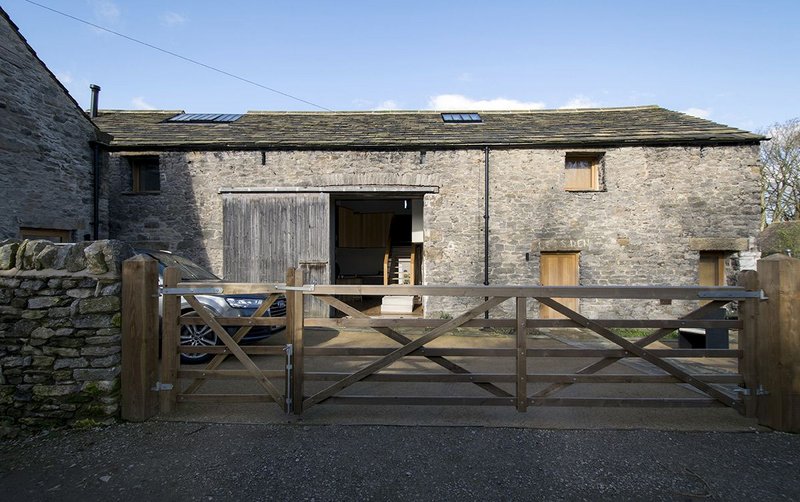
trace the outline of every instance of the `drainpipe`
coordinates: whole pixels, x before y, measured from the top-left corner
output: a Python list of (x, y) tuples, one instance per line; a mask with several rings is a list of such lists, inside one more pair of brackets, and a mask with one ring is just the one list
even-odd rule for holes
[[(93, 240), (99, 240), (99, 209), (100, 187), (100, 161), (101, 159), (99, 142), (93, 141), (91, 145), (92, 149), (93, 192), (93, 196), (92, 207), (93, 211), (92, 236)], [(99, 85), (90, 84), (91, 93), (90, 116), (93, 119), (98, 116), (98, 111), (99, 93), (101, 89)]]
[(93, 195), (92, 208), (93, 212), (92, 235), (93, 240), (99, 240), (99, 212), (100, 184), (100, 145), (97, 141), (93, 141), (91, 145), (92, 147), (92, 159), (93, 181)]
[[(484, 285), (489, 286), (489, 148), (487, 145), (484, 149), (484, 176), (485, 180), (484, 189), (484, 265)], [(489, 313), (488, 310), (484, 312), (484, 319), (489, 319)], [(488, 297), (485, 297), (485, 301), (488, 301)]]

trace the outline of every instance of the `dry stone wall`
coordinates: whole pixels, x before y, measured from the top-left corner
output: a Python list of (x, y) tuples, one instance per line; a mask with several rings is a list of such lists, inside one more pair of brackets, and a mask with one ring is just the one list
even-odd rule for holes
[(59, 245), (40, 240), (0, 241), (0, 437), (16, 435), (20, 430), (76, 424), (108, 423), (118, 417), (121, 353), (121, 262), (132, 255), (132, 248), (120, 241), (101, 241)]
[[(697, 284), (700, 251), (725, 251), (731, 266), (754, 260), (740, 260), (741, 254), (757, 255), (751, 243), (759, 228), (758, 146), (749, 146), (625, 147), (603, 149), (602, 190), (594, 192), (566, 192), (564, 161), (567, 152), (582, 149), (492, 149), (490, 153), (489, 279), (491, 284), (538, 285), (540, 280), (539, 258), (543, 251), (579, 251), (581, 285)], [(424, 196), (424, 277), (427, 284), (483, 284), (484, 151), (480, 149), (420, 151), (191, 151), (145, 152), (160, 155), (161, 193), (152, 195), (129, 194), (130, 170), (123, 152), (113, 154), (110, 162), (112, 199), (111, 204), (112, 236), (144, 245), (169, 249), (188, 256), (221, 274), (224, 260), (221, 187), (360, 187), (367, 192), (377, 186), (435, 186), (438, 191)], [(591, 316), (659, 315), (681, 313), (694, 306), (681, 301), (667, 307), (655, 302), (613, 302), (583, 301), (581, 311)], [(472, 305), (473, 301), (426, 299), (426, 316), (448, 315)], [(498, 310), (514, 311), (510, 302)]]

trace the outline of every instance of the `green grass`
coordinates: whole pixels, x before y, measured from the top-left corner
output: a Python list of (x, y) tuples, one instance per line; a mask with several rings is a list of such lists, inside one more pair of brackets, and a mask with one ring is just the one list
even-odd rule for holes
[[(634, 328), (616, 328), (611, 331), (625, 338), (636, 339), (644, 338), (654, 331), (650, 329)], [(677, 339), (678, 337), (677, 331), (674, 331), (661, 338), (664, 339)]]

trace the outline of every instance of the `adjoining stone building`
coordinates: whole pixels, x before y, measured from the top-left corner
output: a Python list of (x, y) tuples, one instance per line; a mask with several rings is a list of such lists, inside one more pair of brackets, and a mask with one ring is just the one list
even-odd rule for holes
[[(139, 245), (169, 249), (191, 257), (229, 280), (282, 281), (286, 266), (304, 266), (310, 282), (371, 283), (402, 280), (430, 284), (672, 284), (725, 284), (744, 260), (752, 261), (759, 220), (758, 146), (761, 136), (654, 106), (628, 108), (447, 114), (435, 112), (253, 112), (242, 115), (197, 115), (174, 111), (103, 111), (95, 122), (114, 137), (110, 147), (110, 235)], [(639, 308), (586, 301), (578, 307), (588, 315), (631, 314)], [(452, 303), (426, 299), (426, 316), (455, 309)]]
[(0, 7), (0, 238), (44, 238), (58, 242), (71, 242), (98, 238), (107, 236), (107, 195), (102, 182), (103, 154), (96, 149), (110, 139), (92, 123), (89, 117), (39, 58), (4, 11)]

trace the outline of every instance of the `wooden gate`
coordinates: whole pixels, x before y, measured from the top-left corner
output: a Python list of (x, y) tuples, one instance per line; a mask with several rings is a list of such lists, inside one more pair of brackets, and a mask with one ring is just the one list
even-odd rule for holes
[[(254, 326), (277, 326), (286, 324), (286, 318), (262, 317), (282, 294), (276, 286), (267, 284), (239, 285), (234, 283), (201, 285), (189, 283), (179, 284), (180, 272), (174, 268), (167, 268), (164, 274), (161, 375), (159, 384), (161, 412), (171, 412), (177, 402), (207, 402), (214, 403), (237, 402), (273, 402), (286, 412), (290, 410), (286, 397), (291, 380), (287, 376), (290, 365), (288, 346), (239, 346), (242, 340)], [(269, 295), (250, 317), (218, 317), (201, 305), (194, 296), (201, 294), (219, 294), (224, 293), (265, 293)], [(196, 392), (211, 379), (253, 378), (263, 392), (250, 394), (214, 393), (202, 393)], [(180, 346), (179, 333), (182, 326), (191, 324), (209, 326), (224, 345), (218, 346)], [(285, 356), (286, 364), (280, 369), (266, 369), (257, 365), (250, 356), (254, 354)], [(180, 365), (179, 353), (215, 354), (213, 358), (203, 367)], [(229, 355), (233, 355), (244, 369), (218, 369)], [(180, 300), (182, 296), (198, 315), (194, 316), (180, 316)], [(229, 333), (230, 327), (236, 327), (235, 333)], [(276, 384), (274, 380), (281, 380), (281, 384)]]
[[(127, 261), (123, 271), (123, 418), (142, 421), (156, 412), (153, 391), (160, 396), (161, 412), (171, 412), (178, 402), (275, 402), (282, 410), (299, 414), (323, 403), (513, 406), (521, 412), (532, 406), (689, 407), (727, 405), (778, 430), (800, 432), (799, 381), (797, 374), (800, 291), (800, 260), (778, 255), (759, 261), (759, 271), (742, 273), (739, 287), (639, 287), (367, 286), (305, 284), (301, 271), (289, 270), (284, 284), (178, 283), (178, 271), (167, 268), (164, 288), (162, 362), (160, 381), (153, 385), (155, 372), (154, 328), (158, 313), (155, 261), (138, 257)], [(389, 294), (475, 298), (472, 307), (451, 319), (413, 318), (370, 318), (336, 297)], [(589, 319), (553, 298), (601, 298), (659, 302), (692, 301), (698, 308), (677, 319)], [(698, 391), (697, 397), (577, 397), (561, 392), (571, 386), (586, 383), (676, 383)], [(663, 349), (650, 346), (678, 328), (738, 329), (739, 348), (734, 349)], [(370, 328), (396, 345), (390, 348), (342, 346), (305, 346), (306, 327)], [(257, 293), (267, 293), (269, 297), (252, 318), (219, 318), (205, 311), (192, 296), (199, 294)], [(348, 393), (352, 385), (362, 381), (401, 383), (467, 383), (479, 395), (398, 395), (380, 392), (365, 395)], [(460, 327), (485, 327), (512, 331), (513, 348), (451, 348), (429, 345), (447, 332)], [(542, 348), (529, 345), (528, 329), (581, 328), (594, 332), (614, 346), (598, 348)], [(179, 326), (200, 323), (211, 326), (225, 345), (212, 347), (179, 346)], [(252, 325), (286, 325), (286, 346), (238, 345)], [(254, 379), (261, 391), (245, 395), (196, 391), (209, 380), (224, 378)], [(368, 357), (372, 360), (353, 371), (322, 371), (305, 368), (309, 359)], [(678, 358), (732, 358), (738, 365), (738, 372), (714, 373), (678, 364)], [(537, 369), (536, 358), (595, 358), (593, 362), (568, 373), (547, 373)], [(504, 358), (512, 363), (513, 371), (474, 372), (456, 357)], [(664, 371), (658, 374), (609, 373), (613, 364), (625, 358), (638, 358)], [(306, 317), (303, 306), (312, 297), (350, 316), (344, 318)], [(178, 366), (179, 352), (204, 352), (216, 355), (205, 368)], [(539, 302), (566, 316), (562, 319), (531, 318), (528, 314), (531, 302)], [(287, 296), (286, 318), (259, 317), (280, 294)], [(711, 319), (709, 313), (730, 302), (738, 302), (739, 318), (732, 320)], [(510, 302), (511, 317), (483, 319), (482, 313)], [(636, 340), (627, 340), (614, 331), (620, 328), (648, 329), (649, 333)], [(427, 363), (409, 371), (386, 368), (405, 358)], [(185, 297), (201, 317), (180, 317), (179, 297)], [(252, 355), (268, 355), (285, 362), (270, 369)], [(232, 354), (242, 368), (220, 368), (221, 362)], [(239, 326), (232, 335), (222, 326)]]
[[(294, 346), (293, 411), (299, 414), (320, 403), (431, 405), (515, 406), (519, 412), (531, 406), (606, 406), (689, 407), (725, 405), (742, 410), (741, 398), (719, 384), (737, 385), (744, 381), (740, 374), (693, 374), (674, 362), (672, 358), (700, 357), (741, 358), (740, 350), (652, 349), (647, 347), (680, 327), (739, 329), (743, 324), (739, 320), (707, 320), (709, 313), (731, 301), (738, 301), (756, 297), (759, 293), (734, 287), (501, 287), (441, 286), (314, 286), (297, 289), (302, 297), (315, 297), (350, 317), (341, 319), (306, 318), (295, 322), (291, 340)], [(389, 293), (403, 295), (474, 297), (476, 306), (449, 320), (370, 318), (338, 299), (336, 295), (382, 295)], [(661, 301), (710, 299), (709, 303), (678, 319), (592, 320), (574, 311), (553, 298), (588, 298), (654, 300)], [(686, 384), (701, 392), (703, 397), (671, 398), (553, 397), (574, 383), (675, 383)], [(348, 395), (341, 392), (360, 381), (400, 382), (469, 382), (483, 389), (487, 395), (483, 397), (446, 395), (433, 397), (384, 395)], [(399, 346), (391, 349), (349, 347), (341, 348), (305, 348), (301, 327), (369, 327), (395, 341)], [(442, 335), (459, 327), (510, 328), (515, 332), (516, 348), (502, 349), (493, 348), (445, 349), (424, 347)], [(528, 348), (528, 328), (574, 327), (589, 329), (618, 348), (580, 348), (544, 349)], [(374, 360), (351, 374), (303, 371), (303, 357), (320, 357), (375, 356)], [(596, 357), (598, 361), (582, 368), (573, 374), (528, 373), (528, 359), (553, 357), (583, 358)], [(458, 356), (489, 357), (514, 357), (515, 373), (475, 373), (449, 359)], [(623, 358), (640, 358), (665, 372), (657, 375), (597, 374)], [(443, 368), (446, 372), (382, 372), (403, 357), (424, 358)], [(529, 319), (527, 305), (533, 300), (563, 315), (565, 319)], [(513, 302), (515, 316), (507, 319), (482, 319), (483, 313), (507, 301)], [(648, 335), (636, 341), (630, 341), (614, 332), (613, 328), (654, 328)], [(335, 381), (314, 392), (305, 392), (306, 381)], [(422, 336), (410, 337), (401, 332), (402, 328), (426, 328)], [(529, 393), (528, 383), (548, 383), (544, 388)], [(299, 307), (289, 315), (301, 316)]]

